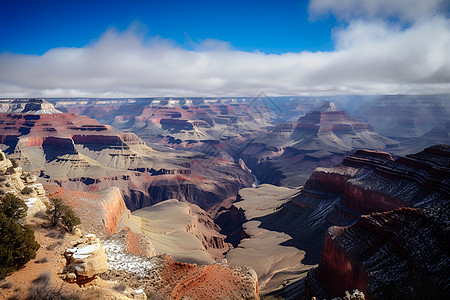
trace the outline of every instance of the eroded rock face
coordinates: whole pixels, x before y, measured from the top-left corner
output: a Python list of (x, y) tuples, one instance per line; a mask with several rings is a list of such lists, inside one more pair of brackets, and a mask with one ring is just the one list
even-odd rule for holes
[(81, 226), (85, 232), (92, 232), (101, 237), (110, 235), (119, 232), (128, 225), (131, 214), (127, 208), (118, 188), (114, 187), (96, 192), (87, 192), (67, 190), (53, 185), (46, 185), (46, 189), (50, 197), (61, 198), (66, 204), (70, 206), (81, 220)]
[(73, 248), (66, 250), (65, 255), (69, 262), (68, 264), (69, 270), (72, 269), (76, 272), (79, 281), (91, 278), (108, 270), (107, 256), (103, 247), (99, 240), (92, 234), (88, 234), (75, 244)]
[(129, 269), (128, 271), (118, 270), (112, 270), (102, 275), (102, 278), (109, 279), (121, 278), (121, 281), (134, 288), (143, 287), (147, 294), (153, 295), (156, 299), (216, 299), (260, 299), (258, 288), (257, 276), (253, 269), (246, 267), (231, 267), (224, 260), (220, 263), (211, 265), (201, 266), (194, 264), (181, 263), (176, 261), (169, 255), (163, 255), (147, 259), (151, 266), (145, 273), (140, 272), (139, 267)]
[(130, 223), (130, 228), (135, 232), (142, 233), (150, 238), (158, 254), (166, 253), (171, 255), (178, 261), (202, 264), (210, 264), (219, 259), (223, 258), (223, 253), (230, 249), (230, 245), (224, 241), (225, 236), (219, 233), (219, 229), (205, 212), (197, 206), (192, 204), (171, 199), (159, 203), (153, 206), (144, 208), (133, 212)]
[(278, 124), (273, 131), (247, 145), (243, 153), (243, 157), (248, 166), (252, 169), (261, 182), (287, 186), (296, 186), (303, 185), (307, 178), (316, 167), (329, 167), (338, 163), (347, 155), (356, 149), (362, 149), (382, 150), (397, 146), (397, 142), (376, 133), (371, 125), (362, 121), (358, 120), (339, 109), (331, 102), (326, 102), (319, 110), (313, 111), (299, 118), (297, 122)]
[[(2, 108), (7, 107), (0, 114), (0, 141), (6, 152), (11, 154), (25, 170), (38, 174), (40, 180), (58, 184), (66, 189), (88, 191), (96, 191), (114, 186), (119, 187), (129, 209), (134, 210), (171, 198), (181, 199), (195, 203), (206, 209), (217, 204), (227, 197), (234, 196), (240, 188), (250, 186), (254, 180), (249, 171), (232, 162), (217, 158), (210, 159), (205, 154), (175, 151), (162, 147), (159, 152), (147, 146), (142, 139), (129, 132), (121, 132), (108, 125), (103, 125), (86, 116), (80, 116), (74, 113), (62, 113), (51, 110), (51, 103), (38, 103), (42, 109), (33, 110), (23, 108), (22, 106), (15, 110), (14, 101), (2, 104)], [(30, 99), (30, 103), (37, 102)]]
[(346, 290), (357, 288), (365, 293), (368, 299), (446, 299), (450, 296), (448, 272), (450, 264), (449, 249), (449, 236), (448, 224), (450, 220), (449, 206), (448, 202), (437, 207), (420, 209), (404, 208), (382, 213), (375, 213), (361, 217), (355, 224), (349, 227), (331, 227), (327, 232), (324, 248), (318, 269), (309, 277), (310, 281), (317, 280), (331, 296), (343, 295)]
[(220, 299), (259, 299), (257, 275), (254, 270), (248, 267), (230, 267), (224, 263), (199, 267), (168, 260), (167, 264), (162, 271), (162, 280), (170, 285), (165, 289), (163, 293), (172, 299), (180, 299), (184, 298), (199, 299), (205, 299), (219, 296)]
[(28, 172), (24, 172), (21, 167), (14, 167), (11, 161), (4, 152), (0, 150), (0, 189), (3, 194), (11, 193), (25, 201), (28, 208), (27, 213), (28, 218), (32, 217), (37, 212), (46, 210), (46, 206), (49, 202), (42, 184), (37, 182), (37, 178)]

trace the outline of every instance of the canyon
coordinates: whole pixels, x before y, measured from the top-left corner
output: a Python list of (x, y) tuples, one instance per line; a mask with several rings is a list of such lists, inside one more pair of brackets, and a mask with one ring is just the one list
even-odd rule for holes
[[(171, 198), (188, 201), (197, 204), (206, 209), (216, 205), (226, 198), (235, 195), (240, 188), (250, 186), (254, 178), (245, 168), (217, 157), (207, 157), (202, 153), (182, 152), (166, 148), (157, 151), (148, 146), (139, 137), (132, 133), (119, 131), (108, 125), (102, 125), (86, 116), (79, 116), (73, 113), (61, 113), (54, 109), (52, 105), (44, 100), (12, 101), (7, 109), (4, 102), (0, 123), (0, 144), (5, 152), (15, 159), (25, 169), (38, 175), (45, 183), (54, 184), (70, 190), (93, 191), (100, 190), (113, 186), (119, 187), (128, 209), (135, 210)], [(24, 106), (23, 110), (19, 112), (17, 108)]]
[[(60, 99), (28, 99), (0, 100), (0, 149), (20, 166), (8, 182), (17, 185), (16, 191), (35, 184), (36, 207), (29, 217), (49, 205), (45, 197), (60, 198), (73, 209), (82, 222), (79, 230), (95, 234), (103, 244), (110, 266), (89, 293), (117, 295), (111, 285), (119, 277), (128, 284), (124, 296), (137, 298), (136, 290), (146, 287), (145, 294), (166, 298), (197, 297), (214, 293), (210, 286), (218, 285), (221, 295), (229, 299), (268, 297), (292, 299), (299, 296), (324, 298), (343, 297), (346, 292), (358, 289), (369, 299), (419, 298), (431, 295), (436, 298), (446, 298), (448, 282), (445, 276), (448, 270), (448, 203), (450, 176), (449, 124), (446, 97), (384, 96), (374, 100), (369, 97), (353, 108), (341, 97), (301, 98), (244, 98)], [(401, 132), (401, 126), (390, 119), (399, 113), (414, 130)], [(410, 104), (423, 112), (402, 109)], [(11, 167), (5, 159), (4, 169)]]

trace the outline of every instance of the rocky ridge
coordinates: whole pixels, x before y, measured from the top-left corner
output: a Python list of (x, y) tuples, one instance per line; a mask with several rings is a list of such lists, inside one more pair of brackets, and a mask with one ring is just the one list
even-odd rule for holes
[(448, 201), (446, 204), (431, 208), (401, 208), (388, 212), (378, 213), (362, 216), (354, 225), (347, 227), (332, 227), (328, 230), (322, 255), (319, 266), (316, 270), (310, 273), (306, 282), (310, 294), (325, 296), (319, 293), (325, 291), (329, 295), (342, 295), (345, 290), (357, 288), (364, 292), (368, 299), (422, 299), (426, 298), (441, 299), (447, 299), (450, 294), (448, 273), (450, 269), (449, 244), (449, 234), (448, 225), (450, 220)]
[(299, 118), (297, 122), (285, 123), (278, 124), (273, 130), (266, 135), (248, 144), (242, 154), (245, 162), (250, 167), (261, 182), (287, 186), (298, 186), (303, 184), (313, 170), (317, 167), (328, 167), (340, 163), (345, 156), (357, 149), (364, 149), (381, 150), (391, 148), (399, 143), (376, 133), (371, 125), (356, 119), (339, 109), (331, 102), (325, 102), (322, 107)]
[(26, 105), (30, 104), (44, 106), (51, 113), (41, 114), (29, 114), (27, 109), (16, 113), (14, 109), (0, 114), (0, 147), (15, 158), (24, 169), (38, 175), (40, 180), (56, 184), (66, 189), (86, 191), (94, 191), (118, 185), (129, 209), (133, 210), (150, 205), (169, 198), (181, 199), (198, 204), (203, 208), (207, 208), (236, 193), (240, 188), (251, 185), (253, 178), (248, 171), (233, 163), (216, 158), (210, 159), (203, 154), (192, 152), (182, 152), (166, 149), (156, 151), (149, 147), (136, 134), (120, 132), (108, 125), (103, 125), (92, 119), (72, 113), (52, 113), (51, 104), (41, 100), (29, 100)]

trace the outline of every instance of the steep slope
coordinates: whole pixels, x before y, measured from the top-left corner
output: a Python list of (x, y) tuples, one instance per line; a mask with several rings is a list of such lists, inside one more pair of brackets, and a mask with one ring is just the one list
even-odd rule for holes
[[(318, 264), (324, 243), (324, 236), (330, 226), (350, 226), (363, 214), (374, 212), (382, 212), (403, 207), (427, 208), (442, 204), (449, 199), (450, 167), (450, 146), (442, 145), (436, 145), (419, 153), (393, 159), (390, 154), (379, 151), (360, 150), (344, 159), (343, 163), (331, 168), (317, 168), (306, 183), (302, 190), (283, 205), (282, 209), (257, 219), (260, 223), (258, 227), (270, 231), (278, 231), (288, 235), (291, 239), (283, 243), (283, 246), (292, 246), (305, 252), (305, 256), (297, 266)], [(275, 293), (281, 296), (291, 296), (302, 291), (302, 284), (295, 284)], [(336, 294), (333, 296), (344, 296)]]
[(328, 296), (334, 296), (343, 295), (346, 290), (357, 288), (363, 292), (368, 299), (447, 299), (450, 295), (450, 281), (448, 275), (450, 270), (449, 233), (448, 225), (450, 220), (449, 207), (448, 203), (434, 208), (419, 209), (403, 208), (383, 213), (375, 213), (361, 217), (355, 224), (349, 227), (332, 227), (328, 230), (319, 267), (308, 275), (307, 285), (310, 295), (320, 295), (320, 286), (323, 285)]
[(230, 249), (230, 245), (224, 242), (225, 236), (218, 233), (219, 229), (203, 210), (197, 206), (186, 202), (181, 202), (174, 199), (161, 202), (155, 205), (134, 211), (131, 218), (130, 227), (134, 232), (142, 233), (150, 238), (158, 254), (166, 253), (171, 255), (178, 261), (203, 264), (211, 264), (216, 260), (223, 257), (223, 253)]
[(247, 237), (241, 240), (237, 248), (232, 249), (226, 254), (226, 258), (231, 265), (246, 266), (252, 267), (258, 275), (258, 282), (263, 295), (278, 289), (286, 284), (304, 277), (309, 267), (299, 263), (304, 259), (305, 251), (286, 245), (293, 237), (279, 231), (265, 229), (261, 227), (261, 218), (271, 214), (278, 210), (295, 195), (300, 191), (298, 190), (264, 184), (254, 188), (248, 188), (240, 190), (238, 196), (238, 201), (233, 203), (233, 206), (244, 211), (245, 217), (247, 220), (243, 225)]
[(336, 107), (332, 102), (326, 102), (320, 109), (307, 114), (294, 123), (280, 123), (274, 130), (263, 137), (246, 145), (243, 154), (244, 160), (261, 181), (278, 185), (295, 186), (302, 185), (306, 180), (315, 167), (328, 167), (341, 162), (344, 157), (356, 149), (364, 149), (381, 150), (397, 146), (397, 142), (379, 135), (375, 132), (370, 124), (357, 120)]

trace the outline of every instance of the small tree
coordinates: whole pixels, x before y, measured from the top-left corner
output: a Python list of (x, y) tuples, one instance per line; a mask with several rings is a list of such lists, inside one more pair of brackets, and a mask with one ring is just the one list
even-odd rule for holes
[(13, 219), (8, 217), (0, 210), (0, 279), (2, 279), (10, 273), (17, 269), (36, 256), (36, 251), (39, 249), (40, 245), (36, 242), (32, 228), (28, 225), (23, 226)]
[(61, 218), (61, 221), (68, 231), (71, 232), (75, 226), (79, 225), (81, 224), (81, 220), (78, 218), (70, 207), (66, 206), (64, 213)]
[(75, 226), (81, 224), (81, 220), (78, 218), (70, 207), (63, 203), (63, 200), (60, 198), (52, 198), (51, 201), (53, 205), (53, 209), (46, 212), (50, 214), (51, 222), (54, 227), (58, 224), (61, 219), (61, 222), (66, 228), (69, 232), (72, 231)]
[(18, 221), (25, 218), (27, 213), (28, 208), (24, 201), (16, 196), (10, 193), (8, 193), (1, 199), (0, 208), (0, 209), (6, 217), (14, 219), (16, 221)]
[(10, 159), (11, 163), (13, 168), (17, 168), (18, 166), (18, 165), (15, 159)]
[(65, 206), (62, 199), (60, 198), (51, 198), (50, 200), (53, 205), (53, 209), (47, 211), (47, 212), (50, 216), (50, 220), (53, 227), (55, 227), (58, 223), (60, 219), (64, 212)]

